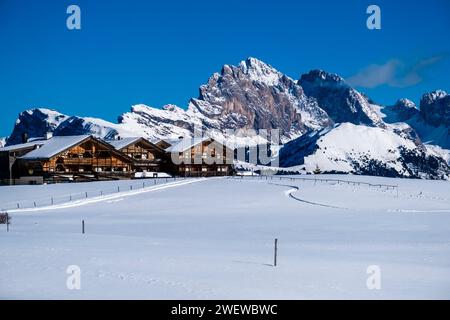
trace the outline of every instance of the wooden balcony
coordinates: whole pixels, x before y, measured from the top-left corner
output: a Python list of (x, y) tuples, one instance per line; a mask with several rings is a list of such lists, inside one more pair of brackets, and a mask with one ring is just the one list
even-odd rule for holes
[(91, 158), (67, 158), (62, 161), (64, 162), (60, 161), (56, 164), (67, 165), (89, 165), (93, 164), (95, 160)]

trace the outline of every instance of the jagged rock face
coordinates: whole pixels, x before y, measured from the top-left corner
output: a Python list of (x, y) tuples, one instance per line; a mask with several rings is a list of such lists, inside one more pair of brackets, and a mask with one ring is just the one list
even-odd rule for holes
[(392, 113), (396, 115), (395, 123), (396, 121), (404, 122), (410, 119), (415, 116), (419, 113), (419, 111), (416, 106), (415, 103), (407, 99), (399, 99), (393, 106), (387, 107), (385, 108), (390, 108)]
[(439, 90), (431, 93), (428, 93), (423, 96), (420, 103), (420, 113), (422, 117), (427, 123), (436, 127), (442, 125), (448, 127), (450, 130), (450, 95), (443, 91)]
[(303, 89), (306, 95), (317, 99), (319, 106), (326, 112), (335, 123), (348, 122), (355, 124), (362, 124), (374, 126), (383, 126), (383, 121), (375, 111), (366, 97), (348, 85), (342, 78), (335, 74), (331, 74), (321, 70), (314, 70), (302, 75), (298, 83)]
[(25, 132), (30, 138), (37, 137), (42, 137), (47, 132), (53, 132), (62, 122), (68, 118), (67, 116), (53, 110), (42, 108), (38, 108), (36, 109), (28, 110), (20, 113), (15, 125), (12, 133), (5, 143), (9, 145), (17, 144), (22, 142), (22, 136)]
[[(251, 129), (280, 129), (282, 142), (286, 142), (303, 134), (308, 131), (332, 125), (332, 122), (325, 111), (321, 109), (314, 98), (310, 98), (305, 95), (302, 89), (295, 81), (266, 64), (254, 58), (250, 58), (236, 66), (225, 65), (220, 72), (212, 75), (206, 84), (201, 86), (199, 90), (199, 96), (190, 100), (187, 111), (171, 104), (159, 109), (153, 108), (143, 105), (132, 106), (131, 112), (126, 113), (119, 117), (119, 122), (125, 126), (139, 128), (150, 136), (159, 137), (190, 135), (197, 128), (204, 130), (212, 129), (222, 132), (228, 130)], [(153, 132), (148, 132), (150, 127)]]
[(450, 150), (450, 95), (440, 89), (433, 92), (424, 94), (420, 103), (420, 110), (416, 108), (413, 103), (406, 99), (399, 100), (394, 106), (384, 107), (382, 111), (385, 115), (384, 121), (388, 123), (400, 122), (404, 122), (411, 126), (417, 133), (420, 139), (430, 144), (434, 144)]
[(237, 129), (243, 128), (248, 129), (279, 129), (286, 140), (294, 138), (311, 129), (315, 129), (330, 125), (331, 121), (327, 115), (317, 104), (315, 100), (306, 97), (301, 87), (293, 80), (277, 71), (272, 67), (254, 58), (250, 58), (236, 66), (225, 65), (220, 74), (216, 73), (209, 80), (207, 84), (200, 87), (200, 93), (198, 99), (192, 99), (190, 103), (190, 109), (195, 109), (206, 117), (218, 121), (220, 128)]

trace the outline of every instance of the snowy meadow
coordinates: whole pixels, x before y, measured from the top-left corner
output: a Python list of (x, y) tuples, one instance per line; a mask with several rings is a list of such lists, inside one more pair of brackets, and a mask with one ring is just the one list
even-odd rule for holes
[[(272, 178), (249, 177), (164, 180), (143, 180), (32, 186), (0, 186), (0, 208), (4, 209), (13, 217), (7, 233), (5, 224), (0, 226), (0, 298), (5, 299), (355, 299), (414, 299), (450, 299), (450, 182), (350, 176), (334, 176), (318, 175), (316, 179), (300, 180), (295, 177)], [(275, 237), (278, 241), (277, 267), (273, 266)], [(77, 286), (72, 286), (73, 270), (78, 270)], [(376, 287), (371, 286), (374, 267), (377, 272)], [(85, 221), (85, 234), (81, 232)], [(353, 182), (342, 183), (335, 179)]]

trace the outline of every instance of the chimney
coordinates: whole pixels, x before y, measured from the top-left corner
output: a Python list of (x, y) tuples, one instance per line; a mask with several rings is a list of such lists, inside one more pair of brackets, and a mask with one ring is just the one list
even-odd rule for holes
[(22, 136), (22, 143), (27, 143), (28, 141), (28, 134), (27, 133), (23, 133)]
[(52, 138), (53, 137), (53, 133), (51, 132), (46, 132), (45, 135), (45, 139), (48, 140)]

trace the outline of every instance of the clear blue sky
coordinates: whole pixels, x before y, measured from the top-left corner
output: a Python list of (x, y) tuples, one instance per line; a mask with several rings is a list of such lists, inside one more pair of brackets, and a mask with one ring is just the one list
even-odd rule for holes
[[(97, 0), (46, 1), (42, 0), (0, 0), (0, 136), (9, 135), (19, 111), (33, 107), (49, 107), (71, 115), (100, 117), (114, 122), (121, 113), (128, 111), (131, 105), (141, 103), (159, 107), (170, 102), (186, 108), (188, 98), (198, 96), (198, 87), (224, 64), (235, 64), (250, 56), (257, 57), (296, 79), (302, 74), (312, 69), (320, 68), (354, 80), (359, 89), (381, 103), (389, 104), (401, 97), (407, 97), (417, 102), (424, 92), (440, 88), (450, 92), (450, 1), (444, 0), (384, 1), (348, 0), (344, 1), (244, 0), (211, 1), (191, 0), (138, 1), (128, 0), (107, 1)], [(371, 4), (380, 5), (382, 12), (382, 30), (371, 31), (366, 28), (366, 7)], [(66, 27), (66, 9), (72, 3), (81, 7), (81, 30), (69, 31)]]

